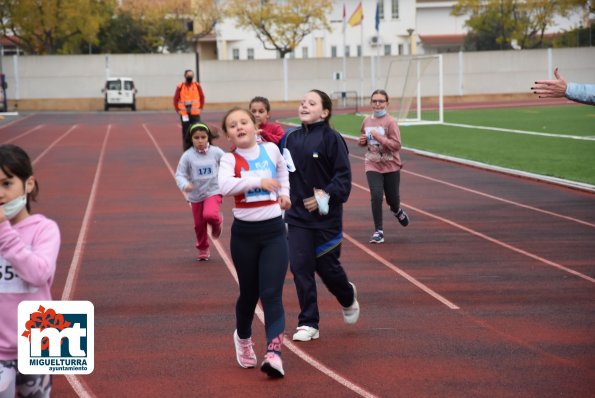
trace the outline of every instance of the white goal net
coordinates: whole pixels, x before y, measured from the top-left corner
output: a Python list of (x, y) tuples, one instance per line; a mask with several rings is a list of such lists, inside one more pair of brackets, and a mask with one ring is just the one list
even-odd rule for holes
[(443, 74), (442, 55), (429, 55), (406, 57), (392, 61), (389, 66), (385, 86), (385, 90), (393, 95), (400, 95), (398, 106), (397, 122), (402, 125), (437, 124), (443, 123)]

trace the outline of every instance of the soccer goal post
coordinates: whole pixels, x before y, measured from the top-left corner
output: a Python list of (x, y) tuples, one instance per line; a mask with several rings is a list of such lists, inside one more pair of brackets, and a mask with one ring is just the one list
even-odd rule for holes
[(393, 60), (389, 65), (385, 86), (386, 92), (399, 94), (397, 122), (402, 125), (440, 124), (444, 122), (443, 107), (443, 67), (441, 54), (415, 56)]

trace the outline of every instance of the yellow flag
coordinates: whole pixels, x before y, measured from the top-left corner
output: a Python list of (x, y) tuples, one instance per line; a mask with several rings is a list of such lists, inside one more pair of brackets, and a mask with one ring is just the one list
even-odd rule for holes
[(360, 25), (364, 17), (363, 12), (362, 3), (360, 2), (353, 13), (350, 17), (348, 21), (348, 24), (353, 27)]

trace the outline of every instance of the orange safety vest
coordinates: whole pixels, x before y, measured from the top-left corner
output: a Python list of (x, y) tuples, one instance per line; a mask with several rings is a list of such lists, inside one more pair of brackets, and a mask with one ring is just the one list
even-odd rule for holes
[(179, 99), (177, 105), (180, 115), (184, 116), (188, 115), (188, 111), (190, 111), (190, 115), (200, 115), (201, 111), (200, 106), (200, 97), (197, 83), (194, 82), (189, 86), (183, 82), (178, 84), (179, 92)]

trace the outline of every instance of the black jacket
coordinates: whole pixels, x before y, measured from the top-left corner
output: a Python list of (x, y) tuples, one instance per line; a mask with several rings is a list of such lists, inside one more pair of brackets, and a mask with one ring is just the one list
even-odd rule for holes
[[(290, 185), (290, 195), (292, 206), (285, 214), (285, 221), (289, 224), (309, 228), (342, 227), (342, 206), (348, 199), (351, 189), (351, 172), (347, 146), (342, 136), (325, 122), (318, 122), (310, 125), (303, 125), (293, 130), (288, 131), (280, 144), (281, 148), (286, 148), (290, 151), (296, 170), (289, 173)], [(303, 200), (314, 195), (313, 188), (323, 189), (330, 195), (329, 206), (329, 214), (322, 216), (316, 211), (310, 213), (304, 208)]]

